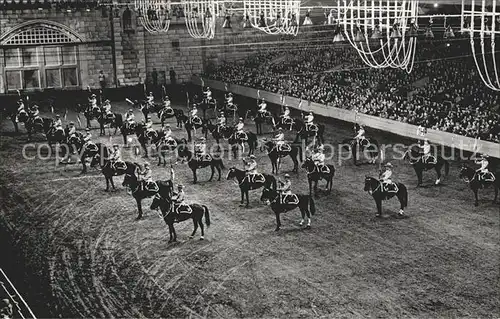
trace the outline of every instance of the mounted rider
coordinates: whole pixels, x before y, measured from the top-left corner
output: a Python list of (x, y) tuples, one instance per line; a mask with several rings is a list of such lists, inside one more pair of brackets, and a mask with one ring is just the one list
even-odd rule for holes
[(419, 147), (422, 149), (421, 155), (422, 163), (425, 164), (436, 164), (436, 159), (431, 153), (431, 146), (427, 138), (425, 138), (423, 143), (424, 144)]
[(240, 117), (238, 122), (235, 126), (236, 129), (235, 136), (236, 139), (246, 140), (247, 138), (246, 134), (244, 131), (244, 125), (243, 118)]
[(234, 105), (233, 98), (233, 94), (230, 92), (225, 95), (226, 105), (232, 108)]
[(255, 157), (255, 155), (251, 154), (248, 159), (243, 158), (244, 165), (245, 167), (245, 171), (246, 175), (253, 175), (258, 174), (257, 169), (257, 163)]
[(363, 126), (362, 125), (358, 125), (357, 135), (354, 138), (358, 144), (359, 145), (363, 145), (364, 141), (366, 141), (365, 132), (365, 130)]
[(19, 99), (17, 102), (18, 108), (17, 108), (15, 121), (18, 122), (19, 122), (19, 115), (22, 113), (26, 113), (25, 107), (24, 103), (22, 99)]
[(83, 135), (83, 140), (84, 144), (83, 144), (82, 148), (85, 149), (89, 148), (90, 145), (93, 145), (92, 140), (92, 134), (90, 132), (90, 128), (86, 128), (86, 132), (84, 136)]
[(33, 107), (28, 108), (28, 117), (29, 115), (28, 121), (30, 121), (32, 123), (39, 119), (40, 121), (42, 120), (40, 116), (39, 107), (36, 105), (31, 106)]
[(310, 111), (305, 117), (305, 130), (307, 131), (311, 131), (314, 124), (314, 115), (312, 111)]
[(392, 170), (393, 166), (391, 163), (387, 163), (384, 167), (385, 168), (384, 172), (381, 172), (379, 177), (381, 183), (382, 191), (391, 192), (398, 192), (397, 187), (395, 183), (393, 183), (391, 179), (392, 175)]
[(267, 113), (267, 102), (266, 104), (264, 97), (263, 99), (262, 97), (261, 102), (258, 106), (259, 106), (258, 113), (260, 117), (265, 117)]
[(203, 90), (203, 92), (205, 103), (209, 103), (212, 99), (212, 93), (210, 87), (207, 86), (205, 90), (204, 92)]
[(199, 141), (195, 144), (195, 155), (199, 162), (200, 161), (210, 160), (210, 154), (209, 156), (206, 152), (206, 141), (205, 137), (200, 137)]
[(72, 137), (76, 136), (77, 131), (76, 130), (75, 124), (72, 120), (69, 124), (68, 135), (67, 133), (68, 139), (74, 138)]
[(111, 153), (109, 158), (110, 162), (110, 166), (112, 169), (116, 169), (116, 168), (115, 164), (118, 162), (122, 162), (121, 153), (120, 148), (118, 144), (113, 144), (113, 149)]
[(125, 118), (126, 124), (128, 129), (130, 129), (135, 122), (135, 116), (133, 112), (133, 109), (129, 109), (127, 113), (125, 114)]
[(158, 186), (154, 181), (152, 177), (152, 171), (148, 162), (144, 162), (144, 169), (140, 170), (140, 168), (137, 173), (138, 175), (139, 189), (142, 190), (146, 190), (156, 192), (159, 190)]
[[(90, 112), (91, 112), (98, 109), (97, 101), (97, 97), (96, 94), (92, 93), (91, 93), (88, 99), (88, 106), (87, 111)], [(90, 88), (89, 89), (90, 91)]]
[(481, 165), (480, 166), (480, 168), (476, 170), (476, 174), (478, 175), (478, 180), (480, 181), (491, 182), (495, 181), (495, 177), (493, 173), (489, 171), (488, 166), (489, 166), (488, 155), (484, 154), (481, 154), (479, 158), (475, 159), (475, 164)]
[(184, 187), (182, 184), (178, 184), (177, 188), (177, 192), (174, 191), (172, 197), (172, 201), (173, 205), (171, 207), (171, 211), (175, 213), (175, 214), (186, 213), (191, 213), (191, 210), (189, 206), (185, 202), (185, 196)]
[(174, 114), (174, 111), (171, 106), (171, 102), (168, 96), (165, 96), (164, 100), (163, 101), (163, 107), (161, 111), (162, 115), (163, 114), (171, 115)]
[(57, 113), (56, 118), (53, 122), (52, 126), (53, 132), (54, 133), (59, 130), (63, 131), (64, 133), (63, 124), (62, 126), (62, 121), (59, 114), (58, 115)]
[[(285, 135), (282, 128), (281, 127), (278, 129), (278, 133), (274, 136), (273, 140), (276, 144), (276, 147), (278, 151), (290, 151), (289, 146), (285, 142)], [(289, 147), (285, 147), (286, 146), (287, 146)]]
[(154, 97), (152, 92), (148, 92), (150, 93), (146, 96), (146, 102), (149, 106), (153, 107), (154, 105)]
[(217, 132), (220, 133), (222, 129), (226, 126), (226, 118), (224, 112), (220, 112), (220, 116), (217, 119)]
[(150, 116), (149, 115), (146, 119), (145, 126), (145, 135), (148, 137), (152, 138), (156, 133), (156, 132), (153, 128), (153, 124), (152, 120)]
[(201, 118), (197, 115), (198, 111), (196, 107), (198, 105), (194, 104), (193, 104), (192, 108), (189, 113), (189, 121), (193, 124), (201, 125)]
[(111, 110), (111, 106), (110, 101), (109, 99), (106, 99), (103, 104), (102, 107), (102, 109), (105, 114), (108, 118), (110, 118), (114, 116)]
[(324, 153), (324, 147), (325, 146), (321, 145), (317, 147), (316, 151), (312, 154), (311, 158), (316, 166), (318, 171), (319, 172), (328, 174), (330, 171), (329, 166), (325, 165), (325, 161), (326, 157)]
[(279, 185), (277, 189), (278, 192), (280, 196), (279, 199), (281, 204), (286, 204), (292, 202), (292, 198), (294, 203), (296, 200), (296, 196), (292, 194), (291, 189), (291, 182), (289, 173), (284, 175), (285, 180), (283, 181), (279, 181)]

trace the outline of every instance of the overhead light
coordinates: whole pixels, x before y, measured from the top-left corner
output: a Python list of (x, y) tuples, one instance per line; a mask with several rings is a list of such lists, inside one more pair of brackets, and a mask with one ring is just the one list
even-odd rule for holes
[(434, 8), (436, 8), (440, 5), (437, 3), (438, 2), (434, 3), (433, 7), (434, 5)]

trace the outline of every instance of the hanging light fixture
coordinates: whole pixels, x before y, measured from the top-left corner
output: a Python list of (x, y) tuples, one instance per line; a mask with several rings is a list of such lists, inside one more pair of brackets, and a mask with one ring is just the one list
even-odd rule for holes
[(496, 48), (496, 42), (500, 40), (500, 29), (498, 26), (500, 23), (500, 10), (498, 0), (462, 0), (462, 9), (461, 20), (462, 32), (469, 34), (473, 57), (479, 74), (485, 85), (489, 88), (496, 91), (500, 91), (500, 61), (496, 61), (499, 55)]
[(171, 8), (170, 1), (164, 0), (135, 0), (134, 5), (135, 5), (135, 9), (138, 13), (139, 19), (140, 22), (147, 31), (151, 33), (163, 33), (168, 32), (171, 20), (170, 16)]
[(182, 0), (185, 17), (185, 21), (188, 32), (191, 37), (199, 39), (210, 39), (214, 38), (215, 34), (216, 21), (219, 16), (223, 16), (224, 9), (223, 4), (213, 0)]
[(295, 35), (298, 33), (300, 13), (300, 0), (244, 0), (243, 2), (245, 15), (245, 25), (249, 22), (252, 27), (260, 30), (268, 34), (282, 34)]
[[(400, 68), (410, 73), (413, 68), (416, 49), (417, 39), (412, 32), (418, 15), (418, 1), (400, 1), (388, 0), (384, 1), (344, 0), (338, 3), (338, 11), (340, 15), (340, 23), (343, 28), (345, 37), (356, 50), (364, 62), (371, 67), (378, 68)], [(369, 29), (373, 30), (371, 36), (367, 33)]]

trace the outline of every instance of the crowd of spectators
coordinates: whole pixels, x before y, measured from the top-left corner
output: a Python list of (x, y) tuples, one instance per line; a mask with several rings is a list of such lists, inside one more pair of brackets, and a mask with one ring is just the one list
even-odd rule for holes
[(307, 47), (290, 44), (278, 50), (274, 48), (254, 54), (242, 61), (227, 63), (207, 72), (206, 76), (213, 79), (287, 95), (331, 106), (358, 110), (360, 112), (430, 128), (500, 143), (500, 117), (499, 112), (500, 94), (487, 88), (479, 77), (474, 60), (471, 56), (468, 41), (456, 40), (451, 42), (439, 41), (428, 42), (419, 46), (413, 70), (410, 74), (400, 69), (375, 69), (367, 67), (354, 49), (346, 45), (339, 46), (322, 44)]

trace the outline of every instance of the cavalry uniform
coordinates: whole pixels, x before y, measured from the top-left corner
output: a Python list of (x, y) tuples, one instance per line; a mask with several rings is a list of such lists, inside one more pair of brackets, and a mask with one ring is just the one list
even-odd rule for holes
[(244, 133), (244, 123), (242, 118), (240, 118), (238, 123), (236, 125), (236, 129), (238, 134), (240, 134)]
[(204, 98), (207, 102), (208, 101), (212, 100), (212, 93), (209, 87), (208, 88), (207, 86), (206, 91), (203, 92), (204, 96)]
[(187, 214), (191, 213), (191, 208), (185, 202), (185, 194), (183, 189), (183, 185), (179, 184), (177, 192), (173, 192), (172, 201), (173, 205), (171, 206), (171, 210), (175, 212), (176, 214), (183, 213), (187, 213)]
[[(430, 159), (432, 159), (431, 150), (431, 146), (428, 141), (427, 139), (424, 140), (424, 144), (421, 146), (420, 146), (422, 150), (422, 162), (425, 164), (432, 162)], [(435, 165), (435, 160), (434, 163)]]
[(250, 155), (249, 159), (248, 160), (244, 159), (245, 171), (247, 175), (259, 174), (257, 172), (257, 163), (254, 155)]
[(97, 103), (97, 98), (95, 94), (91, 94), (91, 95), (88, 99), (89, 105), (88, 103), (89, 108), (88, 111), (90, 111), (94, 109), (98, 108)]
[(234, 105), (233, 102), (233, 98), (232, 93), (228, 93), (230, 94), (226, 95), (226, 103), (228, 106), (232, 106)]
[(75, 128), (74, 122), (70, 122), (69, 124), (68, 137), (71, 138), (75, 136), (77, 131), (76, 130), (76, 126)]
[(309, 113), (309, 114), (305, 116), (305, 127), (306, 131), (310, 130), (311, 126), (315, 123), (313, 123), (314, 119), (314, 116), (312, 112)]
[(291, 198), (289, 197), (292, 196), (291, 187), (290, 175), (289, 174), (285, 174), (285, 181), (280, 181), (279, 184), (278, 191), (280, 195), (280, 202), (281, 204), (288, 203), (290, 202), (286, 200)]
[(222, 128), (226, 126), (226, 119), (223, 111), (222, 113), (221, 111), (220, 115), (221, 116), (217, 118), (217, 130), (220, 134), (221, 127)]
[(92, 133), (91, 135), (90, 130), (88, 127), (86, 130), (86, 133), (84, 137), (83, 136), (84, 145), (83, 143), (83, 148), (87, 148), (91, 143), (92, 137)]
[(167, 141), (167, 140), (172, 139), (172, 131), (170, 127), (170, 125), (168, 125), (163, 128), (164, 138), (164, 140)]
[(325, 165), (325, 161), (326, 157), (324, 153), (324, 148), (322, 145), (318, 147), (317, 151), (313, 154), (311, 158), (316, 166), (319, 172), (326, 173), (330, 173), (330, 169)]
[(33, 124), (37, 119), (42, 119), (39, 117), (39, 113), (40, 113), (37, 105), (33, 105), (28, 111), (29, 119)]
[(259, 105), (259, 109), (258, 111), (261, 116), (265, 116), (265, 114), (267, 111), (267, 105), (264, 99), (262, 99), (261, 103)]
[(56, 119), (53, 123), (53, 127), (54, 131), (61, 130), (63, 130), (62, 124), (62, 120), (61, 120), (59, 115), (56, 115)]
[(18, 103), (18, 105), (15, 121), (18, 122), (19, 120), (18, 118), (21, 113), (22, 112), (26, 112), (24, 103), (21, 98), (17, 103)]
[(126, 113), (125, 118), (126, 122), (127, 122), (129, 128), (134, 122), (135, 118), (135, 116), (132, 109), (131, 109)]
[(285, 119), (290, 119), (290, 111), (289, 107), (285, 107), (284, 113), (283, 113), (282, 117)]
[(364, 139), (365, 141), (365, 131), (363, 127), (361, 126), (360, 126), (356, 136), (353, 138), (356, 139), (360, 144)]
[[(391, 179), (392, 175), (392, 170), (393, 166), (391, 163), (387, 163), (385, 166), (385, 171), (380, 174), (380, 178), (382, 185), (382, 190), (385, 191), (391, 191), (390, 187), (388, 186), (394, 185)], [(393, 188), (392, 191), (397, 190)]]
[(171, 106), (171, 103), (168, 97), (169, 96), (166, 96), (163, 102), (163, 106), (162, 113), (167, 114), (173, 114), (173, 110)]
[[(146, 186), (146, 189), (149, 190), (153, 191), (158, 190), (158, 186), (156, 184), (153, 180), (152, 176), (152, 172), (150, 168), (149, 163), (146, 162), (144, 165), (144, 169), (143, 170), (138, 172), (138, 181), (142, 183), (141, 184), (140, 186), (142, 190), (144, 190), (144, 186)], [(149, 187), (147, 186), (153, 186), (151, 187), (147, 188)]]
[(201, 137), (199, 142), (195, 144), (195, 153), (200, 160), (204, 160), (206, 157), (206, 142), (204, 137)]
[(154, 103), (154, 97), (152, 91), (151, 93), (150, 91), (148, 96), (146, 96), (146, 101), (148, 104), (152, 106)]
[(102, 107), (104, 112), (108, 115), (111, 115), (112, 114), (111, 109), (111, 105), (109, 100), (106, 100), (103, 105)]
[(478, 178), (479, 180), (490, 181), (494, 181), (495, 179), (494, 175), (489, 171), (488, 167), (489, 165), (488, 156), (482, 154), (481, 158), (475, 160), (475, 163), (480, 165), (480, 168), (475, 171), (480, 174), (478, 174)]
[(115, 164), (122, 161), (121, 156), (121, 152), (118, 144), (114, 144), (113, 146), (113, 150), (109, 157), (111, 165), (112, 168), (115, 169)]
[(281, 128), (278, 130), (278, 134), (275, 135), (273, 140), (275, 141), (277, 148), (278, 151), (282, 151), (285, 144), (285, 136)]

